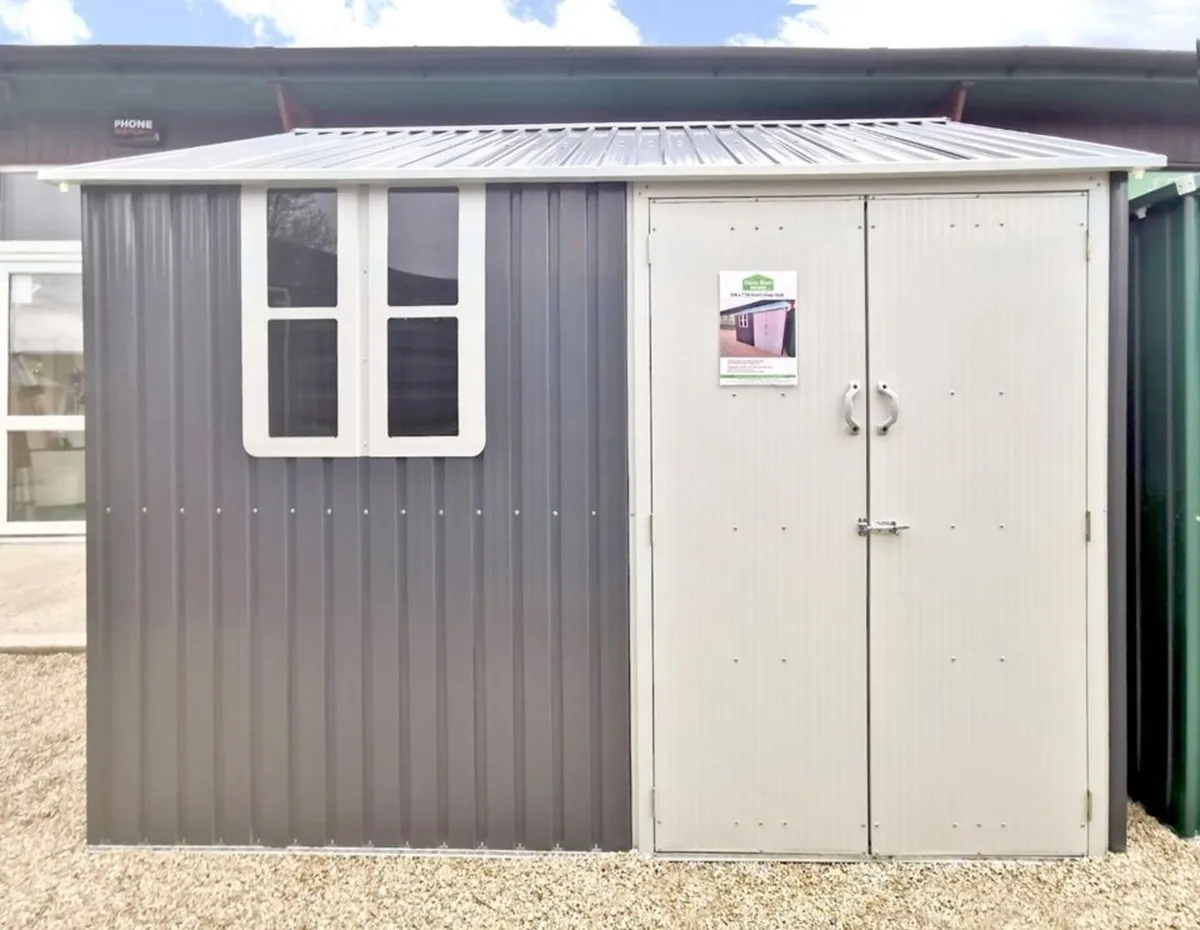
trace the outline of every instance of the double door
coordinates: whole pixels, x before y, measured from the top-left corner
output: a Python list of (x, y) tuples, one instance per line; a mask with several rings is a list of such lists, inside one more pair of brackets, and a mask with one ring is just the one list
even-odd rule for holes
[[(1086, 507), (1087, 384), (1086, 195), (1064, 194), (652, 202), (651, 323), (655, 846), (664, 852), (820, 855), (1074, 855), (1087, 850)], [(720, 321), (722, 272), (795, 273), (794, 292), (773, 295), (794, 300), (789, 338), (756, 350), (738, 330), (747, 320)], [(795, 371), (794, 384), (720, 378), (721, 353), (769, 358), (773, 371)]]

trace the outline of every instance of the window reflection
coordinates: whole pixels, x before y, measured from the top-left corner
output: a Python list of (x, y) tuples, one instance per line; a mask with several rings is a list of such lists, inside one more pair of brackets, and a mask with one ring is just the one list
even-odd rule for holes
[(11, 415), (83, 415), (85, 403), (81, 277), (76, 274), (12, 274), (9, 279), (9, 389), (8, 410)]
[(453, 436), (459, 433), (458, 400), (458, 320), (454, 318), (402, 318), (388, 320), (388, 436)]
[(0, 240), (75, 241), (81, 239), (81, 197), (79, 187), (73, 186), (65, 191), (38, 179), (36, 172), (0, 172)]
[(337, 192), (330, 190), (271, 190), (267, 196), (268, 272), (268, 305), (272, 307), (333, 307), (337, 305), (338, 268)]
[(338, 384), (337, 323), (333, 320), (271, 320), (268, 326), (268, 410), (269, 414), (268, 435), (275, 437), (335, 437), (338, 433)]
[(8, 504), (8, 520), (16, 522), (49, 521), (80, 521), (85, 519), (84, 433), (80, 432), (36, 431), (15, 431), (8, 434), (9, 471)]
[(456, 190), (432, 189), (391, 189), (388, 194), (388, 306), (453, 306), (458, 304), (458, 195)]

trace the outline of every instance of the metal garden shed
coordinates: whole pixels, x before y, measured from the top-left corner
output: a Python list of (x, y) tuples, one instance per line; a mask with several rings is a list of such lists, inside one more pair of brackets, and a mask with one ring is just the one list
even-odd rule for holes
[[(46, 180), (82, 184), (89, 445), (89, 840), (94, 843), (552, 850), (625, 849), (698, 856), (1065, 856), (1120, 848), (1124, 834), (1124, 558), (1119, 549), (1123, 469), (1110, 469), (1110, 434), (1124, 436), (1124, 171), (1161, 165), (1157, 155), (934, 120), (527, 126), (313, 130), (42, 172)], [(747, 343), (728, 322), (764, 300), (778, 308)]]
[(1200, 210), (1196, 175), (1182, 175), (1132, 201), (1130, 240), (1131, 392), (1130, 427), (1130, 715), (1130, 795), (1184, 836), (1200, 834)]

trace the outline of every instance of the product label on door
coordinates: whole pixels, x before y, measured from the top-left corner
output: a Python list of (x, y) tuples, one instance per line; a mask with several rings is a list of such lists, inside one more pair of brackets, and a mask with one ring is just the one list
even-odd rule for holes
[(720, 271), (719, 276), (719, 382), (722, 386), (745, 384), (776, 385), (796, 385), (798, 378), (795, 339), (795, 307), (798, 275), (793, 271)]

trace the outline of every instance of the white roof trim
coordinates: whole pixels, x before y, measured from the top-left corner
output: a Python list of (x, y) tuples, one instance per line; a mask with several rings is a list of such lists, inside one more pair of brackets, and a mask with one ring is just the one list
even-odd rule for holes
[(711, 181), (744, 179), (921, 176), (1103, 171), (1161, 167), (1164, 156), (1091, 143), (931, 119), (897, 120), (685, 123), (522, 126), (413, 127), (362, 129), (313, 129), (180, 150), (158, 152), (76, 166), (44, 169), (39, 176), (46, 181), (91, 184), (324, 184), (398, 182), (409, 183), (634, 180)]

